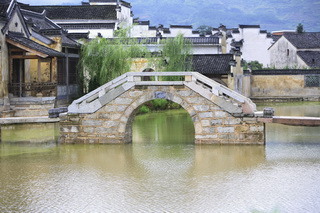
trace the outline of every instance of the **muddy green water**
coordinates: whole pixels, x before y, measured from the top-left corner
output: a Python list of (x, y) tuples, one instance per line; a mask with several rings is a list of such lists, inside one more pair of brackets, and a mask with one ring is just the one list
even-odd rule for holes
[[(277, 125), (267, 125), (267, 146), (243, 146), (193, 145), (194, 130), (189, 116), (184, 111), (173, 111), (163, 113), (154, 113), (136, 117), (133, 128), (133, 143), (125, 145), (57, 145), (58, 126), (53, 124), (41, 125), (24, 125), (2, 126), (2, 142), (0, 146), (0, 212), (291, 212), (320, 212), (320, 127), (293, 127)], [(296, 104), (275, 104), (277, 114), (320, 116), (320, 103), (298, 103)]]

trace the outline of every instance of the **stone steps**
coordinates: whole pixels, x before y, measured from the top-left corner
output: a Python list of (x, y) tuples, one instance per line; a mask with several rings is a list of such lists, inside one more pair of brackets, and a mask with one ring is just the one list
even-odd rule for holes
[[(18, 98), (14, 97), (10, 99), (10, 110), (9, 112), (10, 117), (32, 117), (43, 116), (47, 116), (49, 115), (48, 111), (53, 108), (54, 108), (55, 102), (55, 98), (53, 97), (43, 97), (39, 98), (35, 97), (22, 97)], [(5, 116), (9, 117), (7, 112), (5, 113), (1, 116)]]

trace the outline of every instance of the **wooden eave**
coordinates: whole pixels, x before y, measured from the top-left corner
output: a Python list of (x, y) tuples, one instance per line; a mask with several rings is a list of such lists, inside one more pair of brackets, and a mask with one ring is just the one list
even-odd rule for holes
[(26, 47), (26, 46), (14, 41), (9, 38), (6, 38), (6, 40), (8, 43), (13, 45), (21, 49), (34, 54), (42, 58), (46, 58), (50, 56), (48, 55), (43, 53), (35, 50), (28, 47)]

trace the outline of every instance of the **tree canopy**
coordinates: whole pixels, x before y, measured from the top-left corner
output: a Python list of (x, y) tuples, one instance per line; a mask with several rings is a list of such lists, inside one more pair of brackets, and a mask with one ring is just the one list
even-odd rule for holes
[(299, 33), (303, 33), (304, 32), (304, 28), (302, 23), (300, 23), (297, 25), (296, 32)]
[[(191, 53), (191, 42), (185, 39), (182, 34), (174, 38), (163, 39), (160, 44), (159, 50), (160, 54), (156, 56), (152, 55), (144, 43), (133, 38), (129, 38), (127, 35), (126, 30), (120, 30), (115, 34), (117, 37), (113, 39), (109, 39), (98, 37), (90, 41), (83, 44), (81, 51), (81, 55), (80, 64), (83, 83), (88, 90), (91, 91), (102, 85), (127, 72), (129, 72), (132, 64), (132, 59), (141, 57), (148, 58), (150, 62), (156, 61), (155, 68), (159, 71), (189, 71), (192, 69), (190, 57)], [(166, 79), (170, 81), (174, 79)]]

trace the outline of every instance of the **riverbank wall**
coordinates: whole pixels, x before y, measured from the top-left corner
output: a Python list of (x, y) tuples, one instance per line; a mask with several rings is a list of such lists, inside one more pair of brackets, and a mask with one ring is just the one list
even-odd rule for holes
[(254, 102), (282, 102), (305, 101), (320, 101), (320, 69), (307, 69), (301, 70), (297, 69), (277, 70), (271, 69), (269, 70), (259, 70), (245, 71), (243, 77), (242, 86), (241, 90), (244, 95), (251, 98)]

